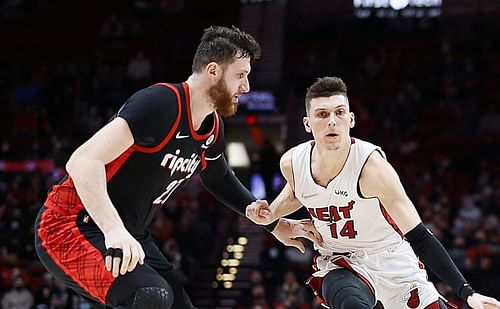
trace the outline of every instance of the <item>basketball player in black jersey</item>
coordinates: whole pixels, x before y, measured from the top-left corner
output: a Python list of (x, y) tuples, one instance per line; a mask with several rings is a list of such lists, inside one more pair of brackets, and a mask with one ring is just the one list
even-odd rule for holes
[[(212, 27), (206, 29), (194, 57), (191, 75), (186, 82), (178, 84), (157, 84), (139, 91), (130, 97), (117, 113), (116, 117), (76, 150), (67, 163), (68, 177), (52, 189), (36, 220), (35, 229), (36, 250), (41, 260), (51, 273), (64, 282), (95, 308), (175, 308), (181, 309), (194, 308), (170, 264), (154, 243), (146, 228), (156, 213), (176, 189), (184, 185), (196, 174), (200, 173), (204, 186), (217, 198), (242, 215), (246, 206), (257, 199), (238, 181), (228, 166), (223, 153), (224, 136), (221, 116), (229, 116), (235, 113), (239, 96), (249, 91), (248, 77), (252, 60), (260, 57), (260, 47), (252, 36), (236, 28)], [(295, 237), (304, 237), (317, 242), (315, 231), (311, 224), (303, 221), (283, 220), (266, 227), (283, 243), (298, 247), (303, 251), (303, 246)]]

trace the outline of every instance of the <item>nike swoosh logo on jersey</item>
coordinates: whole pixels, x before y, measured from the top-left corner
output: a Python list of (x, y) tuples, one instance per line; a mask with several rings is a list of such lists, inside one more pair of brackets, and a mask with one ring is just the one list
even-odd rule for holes
[(187, 138), (190, 136), (188, 135), (181, 135), (180, 132), (177, 132), (176, 137), (176, 139), (182, 139)]
[(301, 194), (302, 198), (309, 198), (317, 195), (320, 193), (305, 194), (303, 193)]

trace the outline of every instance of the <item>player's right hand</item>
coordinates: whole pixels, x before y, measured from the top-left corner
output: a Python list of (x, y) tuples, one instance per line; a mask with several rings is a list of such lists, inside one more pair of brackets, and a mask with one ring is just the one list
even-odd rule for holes
[(500, 302), (494, 298), (489, 297), (482, 295), (478, 293), (473, 293), (472, 295), (468, 297), (467, 302), (470, 307), (476, 309), (500, 309)]
[(322, 236), (316, 229), (314, 225), (310, 219), (306, 219), (298, 220), (291, 219), (281, 218), (272, 233), (280, 242), (287, 246), (291, 246), (297, 248), (301, 253), (305, 253), (305, 247), (303, 243), (296, 238), (305, 238), (310, 240), (316, 245), (321, 247), (323, 242)]
[(277, 219), (273, 218), (271, 210), (266, 200), (256, 200), (246, 207), (246, 217), (252, 221), (257, 224), (263, 225), (267, 225), (271, 223)]
[(105, 239), (105, 243), (107, 250), (105, 254), (105, 262), (106, 270), (110, 271), (115, 279), (119, 274), (123, 275), (134, 270), (138, 263), (142, 265), (144, 263), (145, 253), (140, 243), (124, 228), (116, 228), (104, 233)]

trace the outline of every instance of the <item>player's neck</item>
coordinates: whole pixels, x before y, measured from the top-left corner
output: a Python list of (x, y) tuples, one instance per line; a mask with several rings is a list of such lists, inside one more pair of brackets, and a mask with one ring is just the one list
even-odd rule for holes
[(186, 82), (189, 86), (190, 98), (191, 119), (194, 129), (198, 130), (205, 118), (209, 115), (214, 111), (213, 104), (207, 95), (207, 91), (208, 89), (200, 79), (194, 75), (191, 75)]
[(316, 144), (312, 152), (311, 165), (313, 176), (318, 183), (325, 186), (334, 178), (339, 174), (343, 167), (348, 157), (350, 150), (350, 143), (346, 143), (341, 145), (336, 149), (329, 149), (326, 147), (322, 147), (322, 145)]

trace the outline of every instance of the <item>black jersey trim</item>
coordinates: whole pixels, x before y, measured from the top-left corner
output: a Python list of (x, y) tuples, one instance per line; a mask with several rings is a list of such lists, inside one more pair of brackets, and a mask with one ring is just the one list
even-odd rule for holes
[(158, 85), (166, 87), (172, 90), (175, 94), (177, 98), (178, 112), (176, 120), (170, 131), (162, 141), (161, 143), (156, 146), (151, 148), (142, 146), (135, 144), (133, 146), (134, 149), (141, 152), (149, 153), (153, 153), (158, 151), (162, 149), (169, 141), (172, 137), (176, 131), (179, 125), (181, 118), (182, 110), (181, 97), (178, 89), (172, 85), (167, 83), (158, 83), (154, 86)]
[[(186, 106), (187, 116), (190, 130), (192, 138), (198, 141), (203, 140), (209, 137), (218, 128), (219, 124), (219, 118), (216, 112), (212, 113), (212, 117), (214, 117), (214, 125), (211, 130), (207, 133), (202, 135), (198, 134), (194, 128), (192, 123), (192, 119), (190, 105), (190, 96), (189, 87), (187, 83), (183, 81), (182, 85), (184, 89), (186, 97)], [(215, 132), (216, 136), (219, 132)]]

